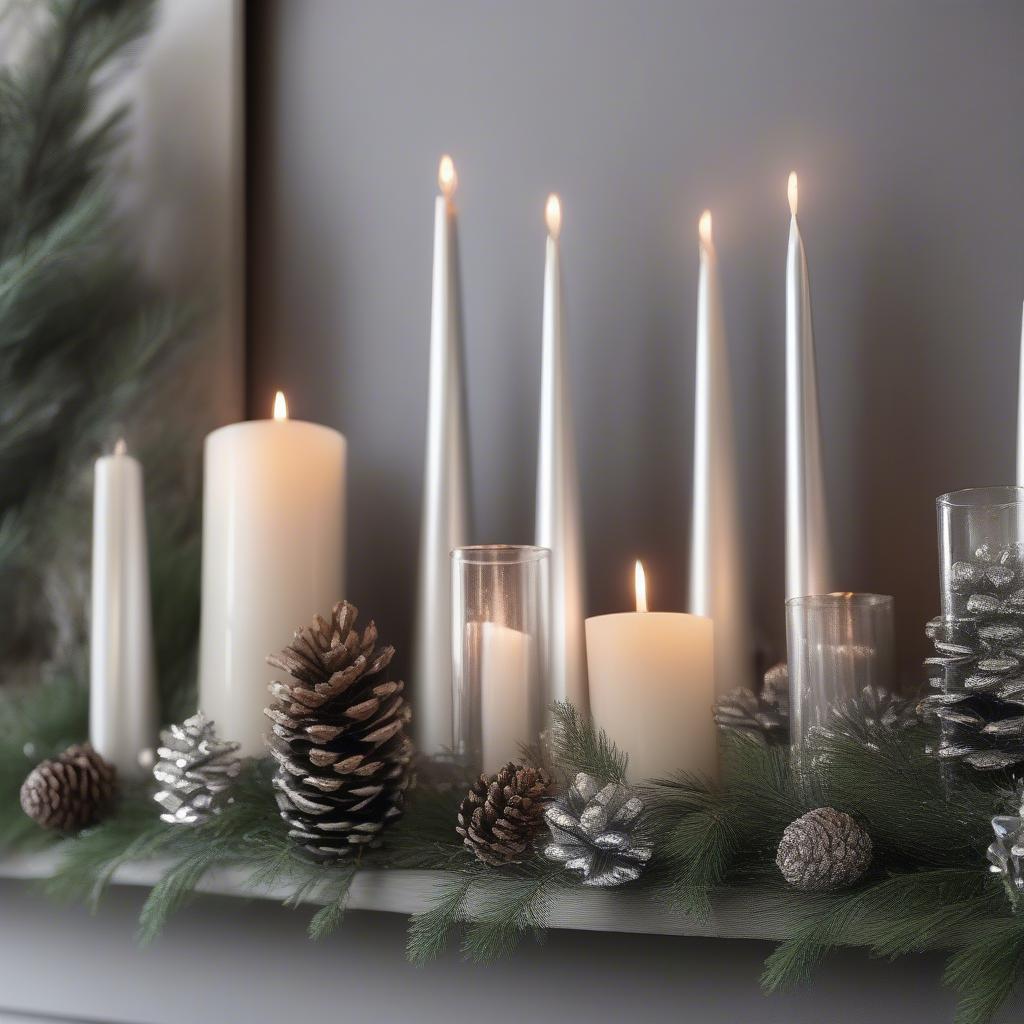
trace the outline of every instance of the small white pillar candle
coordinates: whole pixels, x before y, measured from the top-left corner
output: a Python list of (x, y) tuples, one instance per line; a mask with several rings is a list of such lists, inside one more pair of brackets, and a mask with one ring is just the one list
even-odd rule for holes
[(266, 706), (273, 670), (266, 665), (266, 656), (286, 646), (296, 629), (344, 598), (345, 476), (346, 440), (338, 431), (320, 425), (288, 419), (284, 396), (278, 392), (273, 419), (238, 423), (211, 432), (205, 444), (202, 591), (199, 686), (199, 709), (216, 724), (220, 737), (241, 743), (240, 756), (263, 756)]
[(102, 457), (95, 463), (90, 664), (90, 711), (89, 732), (91, 745), (124, 776), (140, 775), (139, 754), (155, 742), (157, 727), (157, 700), (142, 467), (127, 451), (124, 441), (119, 441), (112, 455)]
[(480, 623), (481, 737), (483, 771), (492, 775), (510, 761), (521, 760), (521, 745), (536, 742), (537, 730), (533, 706), (537, 685), (537, 666), (531, 637), (526, 633), (492, 622)]
[(629, 779), (636, 783), (656, 778), (668, 778), (681, 771), (717, 776), (717, 736), (713, 716), (715, 694), (714, 677), (713, 626), (710, 619), (700, 616), (647, 610), (645, 577), (639, 561), (636, 565), (637, 611), (588, 618), (586, 624), (591, 710), (594, 721), (629, 757)]

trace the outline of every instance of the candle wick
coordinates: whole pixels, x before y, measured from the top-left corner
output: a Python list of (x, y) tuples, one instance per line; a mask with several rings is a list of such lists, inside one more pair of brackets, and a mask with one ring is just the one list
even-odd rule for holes
[(124, 438), (119, 438), (115, 444), (113, 453), (117, 456), (125, 456), (127, 453), (127, 445)]

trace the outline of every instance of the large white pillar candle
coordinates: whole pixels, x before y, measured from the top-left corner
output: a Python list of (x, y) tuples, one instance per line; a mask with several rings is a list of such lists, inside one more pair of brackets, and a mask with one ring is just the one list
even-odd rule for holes
[(535, 743), (538, 731), (533, 708), (537, 688), (535, 655), (531, 637), (526, 633), (492, 622), (480, 623), (481, 743), (483, 771), (488, 774), (495, 773), (508, 762), (521, 760), (521, 745)]
[(142, 466), (127, 453), (124, 441), (119, 441), (112, 455), (99, 458), (95, 465), (93, 530), (89, 732), (91, 745), (125, 777), (141, 773), (139, 754), (155, 742), (157, 727), (157, 701)]
[(585, 713), (588, 703), (584, 624), (585, 606), (584, 555), (578, 477), (569, 384), (567, 348), (562, 313), (563, 306), (560, 255), (561, 205), (556, 194), (548, 197), (545, 213), (547, 230), (542, 319), (542, 353), (535, 544), (550, 549), (550, 656), (545, 703), (567, 700)]
[(438, 180), (441, 193), (435, 201), (429, 371), (428, 409), (412, 680), (413, 726), (420, 751), (431, 756), (445, 754), (453, 747), (451, 585), (450, 552), (470, 542), (471, 522), (468, 481), (468, 451), (462, 359), (462, 320), (454, 195), (458, 179), (451, 158), (446, 155), (440, 161)]
[(713, 716), (715, 694), (712, 621), (704, 616), (648, 611), (643, 570), (638, 561), (636, 568), (637, 612), (595, 616), (586, 620), (591, 710), (594, 721), (629, 757), (629, 779), (636, 783), (656, 778), (668, 778), (681, 771), (714, 777), (717, 773), (717, 736)]
[(339, 432), (321, 425), (288, 419), (283, 396), (278, 392), (273, 419), (232, 424), (210, 433), (205, 444), (202, 592), (199, 687), (199, 708), (216, 723), (220, 737), (241, 743), (241, 756), (261, 756), (264, 751), (265, 709), (272, 672), (264, 659), (290, 642), (294, 630), (344, 597), (346, 440)]
[(798, 187), (796, 173), (789, 177), (788, 192), (791, 216), (786, 275), (786, 598), (828, 594), (835, 589), (832, 574), (821, 444), (816, 364), (807, 263), (797, 220)]
[(716, 254), (713, 244), (711, 214), (706, 210), (699, 221), (700, 255), (696, 357), (693, 507), (691, 544), (689, 612), (714, 620), (716, 690), (721, 694), (740, 686), (753, 686), (753, 645), (749, 619), (748, 598), (738, 495), (729, 364)]

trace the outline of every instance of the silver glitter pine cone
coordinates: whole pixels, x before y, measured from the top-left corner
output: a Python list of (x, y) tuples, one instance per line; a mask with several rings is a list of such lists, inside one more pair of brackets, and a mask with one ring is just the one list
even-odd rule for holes
[(1024, 787), (1017, 786), (1017, 814), (993, 816), (991, 823), (995, 838), (988, 848), (987, 857), (990, 863), (990, 871), (1000, 876), (1014, 909), (1019, 909), (1024, 902)]
[(462, 837), (464, 846), (480, 861), (493, 867), (523, 862), (532, 851), (533, 843), (544, 822), (544, 809), (548, 801), (551, 781), (544, 770), (509, 762), (493, 776), (481, 775), (478, 781), (469, 791), (459, 808), (456, 832)]
[(154, 798), (163, 810), (160, 819), (170, 824), (198, 825), (218, 814), (233, 801), (231, 790), (241, 769), (241, 760), (236, 756), (240, 743), (218, 740), (214, 723), (200, 712), (180, 724), (173, 724), (161, 733), (153, 775), (160, 787)]
[(732, 690), (718, 699), (715, 705), (715, 721), (722, 731), (739, 733), (769, 745), (788, 743), (790, 737), (789, 704), (789, 677), (787, 663), (779, 663), (767, 671), (760, 691), (756, 693), (743, 687)]
[(858, 695), (832, 709), (827, 724), (813, 727), (810, 732), (812, 737), (819, 737), (831, 740), (843, 737), (855, 740), (867, 749), (879, 750), (877, 735), (880, 731), (899, 732), (920, 724), (915, 701), (896, 695), (881, 686), (868, 686), (863, 688)]
[(380, 845), (382, 829), (402, 815), (413, 751), (406, 729), (411, 716), (402, 682), (390, 680), (386, 671), (394, 655), (394, 647), (377, 647), (377, 630), (372, 621), (361, 633), (354, 628), (358, 612), (349, 602), (336, 604), (329, 621), (317, 615), (311, 626), (298, 629), (290, 646), (267, 660), (289, 676), (271, 684), (272, 702), (265, 712), (272, 722), (271, 751), (279, 766), (274, 778), (278, 806), (293, 839), (316, 861), (337, 860), (363, 847)]
[(612, 887), (636, 880), (653, 854), (653, 844), (642, 835), (638, 826), (644, 807), (643, 801), (625, 785), (613, 783), (601, 787), (592, 776), (580, 772), (564, 795), (544, 811), (553, 841), (544, 848), (544, 856), (581, 875), (584, 886)]
[(99, 821), (110, 808), (117, 793), (117, 770), (88, 744), (72, 745), (55, 758), (44, 760), (29, 773), (20, 790), (20, 805), (26, 814), (44, 828), (65, 832), (75, 832)]
[(951, 568), (952, 585), (961, 605), (957, 616), (935, 618), (925, 627), (936, 654), (926, 660), (931, 685), (937, 692), (923, 699), (918, 708), (923, 717), (936, 719), (941, 725), (941, 739), (931, 751), (941, 760), (960, 762), (975, 769), (989, 771), (1015, 768), (1024, 763), (1024, 568), (1019, 544), (996, 551), (984, 545), (976, 550), (974, 559), (955, 562)]
[(808, 812), (787, 826), (778, 845), (776, 863), (786, 881), (796, 888), (807, 891), (827, 891), (849, 886), (861, 878), (871, 864), (872, 844), (870, 836), (850, 815), (831, 807), (821, 807)]

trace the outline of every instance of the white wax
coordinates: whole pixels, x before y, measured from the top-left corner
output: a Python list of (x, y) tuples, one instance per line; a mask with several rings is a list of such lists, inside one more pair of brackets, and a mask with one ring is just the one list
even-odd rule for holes
[(667, 612), (630, 612), (588, 618), (586, 624), (592, 718), (629, 757), (629, 779), (634, 782), (670, 777), (679, 770), (717, 776), (717, 736), (713, 716), (714, 699), (713, 626), (710, 618)]
[(550, 662), (544, 704), (567, 700), (586, 713), (588, 700), (584, 626), (585, 606), (585, 581), (582, 525), (576, 455), (568, 377), (567, 349), (562, 312), (563, 305), (559, 241), (557, 235), (560, 221), (546, 241), (542, 321), (542, 352), (535, 544), (550, 549)]
[(738, 492), (729, 365), (716, 254), (710, 235), (710, 217), (705, 231), (701, 234), (696, 357), (693, 504), (690, 573), (690, 613), (710, 617), (714, 623), (716, 689), (720, 693), (753, 684), (753, 643), (749, 616), (747, 584), (750, 572), (745, 569)]
[(521, 757), (521, 745), (534, 743), (537, 739), (537, 725), (534, 712), (537, 702), (537, 665), (531, 637), (522, 632), (490, 621), (480, 625), (481, 733), (482, 761), (484, 773), (493, 774), (510, 761), (518, 761)]
[(1024, 314), (1022, 316), (1021, 340), (1019, 354), (1018, 383), (1017, 439), (1016, 464), (1016, 486), (1024, 486)]
[(412, 679), (413, 726), (420, 751), (437, 756), (453, 748), (451, 605), (451, 551), (470, 542), (470, 509), (468, 493), (468, 450), (462, 365), (461, 304), (458, 272), (455, 208), (451, 199), (438, 195), (435, 204), (429, 368), (428, 410)]
[(807, 264), (795, 212), (791, 219), (787, 257), (786, 298), (786, 598), (828, 594), (835, 590), (832, 574), (821, 444), (816, 365)]
[(199, 708), (215, 722), (221, 738), (241, 743), (241, 756), (263, 756), (268, 723), (263, 713), (274, 671), (266, 663), (266, 656), (288, 645), (295, 630), (318, 614), (325, 615), (344, 597), (345, 477), (346, 441), (339, 432), (316, 424), (290, 420), (242, 422), (216, 430), (205, 439), (202, 595), (199, 684)]
[(125, 776), (140, 775), (139, 753), (155, 744), (157, 728), (157, 701), (142, 468), (137, 460), (121, 451), (97, 460), (95, 467), (93, 533), (90, 668), (90, 740), (94, 748)]

